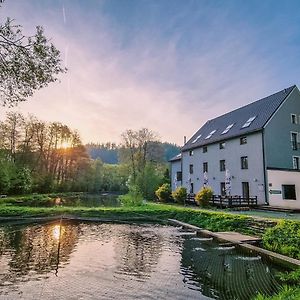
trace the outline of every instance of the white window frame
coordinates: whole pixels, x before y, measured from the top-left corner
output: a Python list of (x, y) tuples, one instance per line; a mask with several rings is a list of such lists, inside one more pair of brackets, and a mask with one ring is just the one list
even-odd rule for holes
[[(290, 138), (292, 149), (295, 150), (299, 149), (298, 145), (299, 141), (299, 133), (295, 131), (290, 131)], [(293, 140), (292, 138), (293, 134), (296, 134), (296, 149), (293, 149), (293, 143), (292, 145)]]
[(205, 139), (209, 139), (217, 130), (214, 130), (210, 132), (209, 135), (206, 136)]
[[(291, 123), (294, 124), (298, 124), (298, 119), (297, 114), (295, 114), (291, 113)], [(295, 119), (295, 123), (293, 123), (293, 115)]]
[(220, 134), (222, 135), (228, 133), (231, 128), (233, 127), (235, 123), (231, 123), (233, 124), (228, 125), (225, 130)]
[(201, 137), (201, 134), (197, 136), (192, 142), (192, 144), (196, 143)]
[(254, 116), (250, 118), (244, 123), (244, 126), (243, 124), (242, 128), (246, 128), (249, 127), (256, 118), (258, 116)]
[[(293, 169), (296, 170), (300, 170), (300, 157), (298, 156), (293, 156), (292, 159), (293, 165)], [(295, 160), (293, 159), (298, 159), (298, 168), (296, 168)]]

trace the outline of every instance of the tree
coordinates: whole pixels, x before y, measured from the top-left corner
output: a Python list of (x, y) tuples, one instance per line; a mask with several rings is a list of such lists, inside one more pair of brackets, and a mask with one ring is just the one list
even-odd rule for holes
[(8, 106), (13, 106), (21, 101), (25, 101), (28, 97), (33, 95), (34, 91), (44, 87), (57, 80), (57, 75), (66, 71), (61, 65), (60, 51), (50, 42), (44, 34), (43, 28), (39, 26), (36, 27), (36, 33), (32, 36), (26, 36), (22, 34), (22, 25), (16, 25), (12, 19), (7, 18), (6, 22), (0, 25), (0, 104)]
[(134, 183), (137, 177), (138, 173), (143, 173), (146, 165), (147, 160), (151, 162), (154, 151), (150, 151), (151, 147), (148, 147), (150, 143), (157, 141), (157, 137), (154, 132), (146, 128), (143, 128), (137, 131), (131, 130), (127, 130), (122, 133), (123, 147), (120, 151), (121, 153), (121, 160), (130, 164), (133, 179)]

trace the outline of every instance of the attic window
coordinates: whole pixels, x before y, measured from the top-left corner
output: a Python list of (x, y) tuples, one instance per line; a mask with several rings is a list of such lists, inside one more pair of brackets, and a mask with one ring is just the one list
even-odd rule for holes
[(192, 142), (193, 143), (195, 143), (200, 139), (201, 135), (201, 134), (197, 136)]
[(210, 132), (208, 136), (207, 135), (205, 139), (208, 139), (217, 131), (215, 130), (214, 130)]
[(242, 127), (242, 128), (246, 128), (250, 126), (253, 121), (255, 120), (256, 116), (250, 118), (246, 121), (248, 122), (245, 122), (243, 126)]
[(228, 131), (234, 126), (234, 122), (233, 124), (228, 125), (225, 130), (221, 133), (222, 135), (228, 133)]

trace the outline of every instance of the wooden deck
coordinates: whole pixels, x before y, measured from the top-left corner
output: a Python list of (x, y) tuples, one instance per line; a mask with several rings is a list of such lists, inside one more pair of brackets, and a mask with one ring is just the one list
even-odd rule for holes
[(256, 243), (261, 241), (261, 238), (256, 237), (242, 234), (235, 232), (216, 232), (218, 233), (214, 233), (214, 236), (219, 239), (221, 240), (228, 241), (228, 242), (240, 244), (241, 243)]

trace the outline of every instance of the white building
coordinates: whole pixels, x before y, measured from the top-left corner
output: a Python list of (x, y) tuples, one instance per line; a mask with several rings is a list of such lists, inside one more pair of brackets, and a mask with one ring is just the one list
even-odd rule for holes
[(208, 121), (196, 132), (182, 148), (181, 155), (170, 160), (171, 164), (172, 187), (173, 191), (176, 186), (185, 186), (191, 194), (198, 192), (204, 184), (204, 180), (208, 180), (208, 184), (214, 189), (214, 194), (225, 195), (225, 173), (229, 174), (230, 194), (244, 197), (257, 196), (258, 203), (290, 208), (300, 208), (300, 146), (299, 142), (300, 130), (300, 92), (295, 85), (267, 97)]

